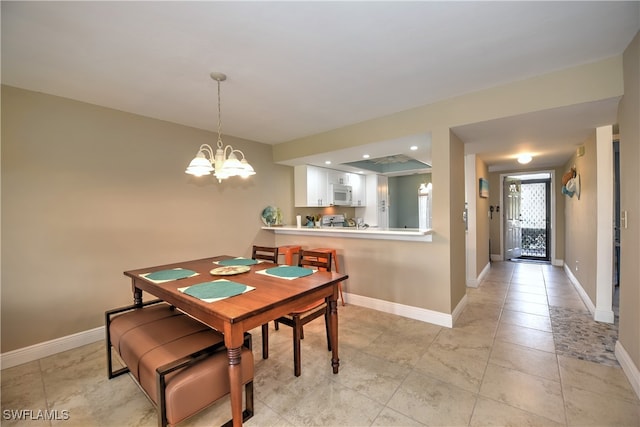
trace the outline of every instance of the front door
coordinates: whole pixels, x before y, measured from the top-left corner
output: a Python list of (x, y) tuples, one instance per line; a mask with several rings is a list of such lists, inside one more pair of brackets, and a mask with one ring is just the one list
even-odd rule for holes
[(506, 178), (504, 183), (505, 219), (505, 259), (507, 260), (515, 258), (519, 258), (522, 254), (521, 213), (520, 215), (521, 199), (521, 181), (513, 178)]

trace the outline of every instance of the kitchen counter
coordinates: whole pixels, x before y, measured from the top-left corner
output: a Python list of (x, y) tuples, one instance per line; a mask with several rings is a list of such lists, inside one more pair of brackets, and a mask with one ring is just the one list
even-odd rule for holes
[(401, 228), (399, 229), (370, 227), (365, 229), (353, 227), (322, 227), (318, 228), (304, 227), (298, 228), (294, 226), (283, 226), (271, 227), (263, 226), (262, 229), (272, 231), (276, 234), (303, 235), (337, 237), (367, 239), (390, 240), (398, 240), (428, 242), (432, 242), (432, 229), (425, 230)]

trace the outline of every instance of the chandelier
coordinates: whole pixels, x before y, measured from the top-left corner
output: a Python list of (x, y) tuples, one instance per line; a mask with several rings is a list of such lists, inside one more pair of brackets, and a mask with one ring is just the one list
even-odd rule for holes
[[(196, 157), (191, 161), (185, 172), (195, 176), (201, 176), (213, 174), (218, 180), (218, 182), (233, 176), (238, 176), (246, 178), (256, 173), (253, 168), (246, 160), (243, 152), (235, 149), (230, 145), (224, 146), (221, 135), (221, 110), (220, 83), (226, 80), (226, 75), (222, 73), (212, 72), (210, 77), (217, 82), (218, 107), (217, 146), (215, 153), (210, 145), (206, 144), (202, 144), (198, 150)], [(242, 157), (239, 160), (238, 155)]]

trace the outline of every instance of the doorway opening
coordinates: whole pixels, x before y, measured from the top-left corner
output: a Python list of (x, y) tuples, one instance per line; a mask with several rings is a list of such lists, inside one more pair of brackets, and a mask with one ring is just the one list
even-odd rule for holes
[(614, 261), (613, 284), (612, 309), (614, 313), (614, 320), (619, 314), (620, 279), (620, 213), (620, 159), (619, 140), (618, 135), (614, 135), (613, 145), (614, 163), (614, 248)]
[[(504, 185), (505, 191), (510, 193), (503, 198), (507, 204), (506, 209), (507, 214), (505, 228), (507, 235), (505, 239), (506, 244), (505, 251), (505, 258), (513, 260), (523, 260), (543, 262), (551, 262), (551, 199), (550, 195), (551, 183), (551, 176), (548, 172), (539, 174), (510, 176), (505, 177)], [(519, 194), (514, 194), (515, 188)]]

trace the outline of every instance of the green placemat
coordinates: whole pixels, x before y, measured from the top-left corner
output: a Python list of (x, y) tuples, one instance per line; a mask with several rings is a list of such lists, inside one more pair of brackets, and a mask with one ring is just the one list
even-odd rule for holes
[(258, 261), (253, 259), (241, 258), (236, 258), (234, 259), (230, 259), (218, 261), (217, 264), (223, 266), (237, 266), (254, 265), (258, 263)]
[(197, 272), (186, 269), (178, 268), (176, 269), (164, 270), (158, 271), (144, 275), (147, 279), (155, 281), (165, 281), (176, 280), (192, 276)]
[(295, 278), (307, 276), (313, 274), (313, 270), (312, 269), (296, 266), (281, 266), (272, 268), (266, 270), (266, 273), (276, 276), (286, 278)]
[(209, 302), (211, 302), (223, 299), (244, 293), (255, 288), (252, 287), (222, 279), (219, 280), (197, 284), (183, 289), (183, 292), (196, 298)]

